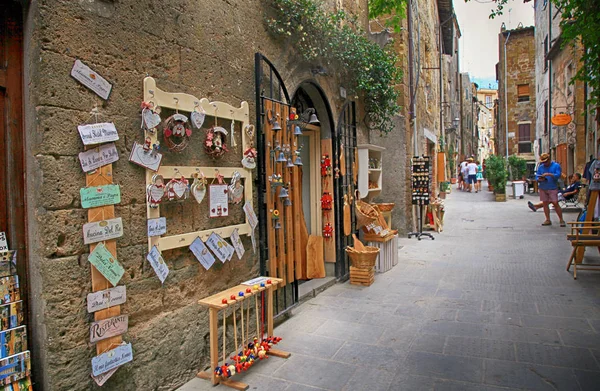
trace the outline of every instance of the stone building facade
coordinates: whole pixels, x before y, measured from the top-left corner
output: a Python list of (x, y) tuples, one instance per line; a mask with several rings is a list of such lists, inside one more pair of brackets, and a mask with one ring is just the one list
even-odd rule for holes
[[(35, 0), (22, 2), (24, 57), (24, 112), (26, 140), (25, 170), (26, 174), (27, 261), (29, 266), (30, 326), (34, 378), (39, 389), (50, 391), (95, 389), (90, 374), (90, 361), (96, 354), (95, 346), (89, 342), (89, 326), (93, 318), (85, 309), (86, 296), (91, 290), (88, 246), (83, 243), (81, 230), (88, 217), (80, 202), (80, 189), (87, 185), (77, 157), (83, 149), (76, 127), (90, 120), (90, 111), (96, 108), (102, 121), (113, 122), (121, 135), (116, 144), (121, 159), (113, 164), (113, 180), (121, 187), (121, 201), (115, 208), (116, 215), (122, 218), (125, 232), (117, 246), (118, 258), (126, 271), (121, 283), (127, 286), (127, 301), (120, 309), (129, 316), (129, 329), (123, 338), (133, 344), (134, 360), (116, 372), (104, 387), (115, 390), (168, 390), (182, 384), (208, 365), (208, 313), (198, 305), (198, 300), (258, 275), (258, 261), (246, 236), (242, 238), (247, 250), (243, 260), (216, 266), (206, 272), (189, 251), (172, 250), (164, 255), (171, 271), (163, 286), (147, 262), (146, 193), (145, 170), (126, 161), (133, 141), (141, 140), (140, 113), (143, 80), (147, 75), (155, 78), (160, 89), (171, 92), (181, 92), (237, 106), (243, 101), (249, 102), (251, 123), (255, 123), (254, 54), (260, 51), (275, 64), (291, 93), (307, 80), (319, 86), (326, 96), (335, 122), (346, 100), (340, 96), (340, 81), (335, 77), (310, 72), (319, 62), (307, 64), (285, 42), (273, 38), (267, 31), (265, 16), (270, 13), (271, 2), (252, 0), (239, 2), (128, 0), (111, 1), (101, 0), (72, 1)], [(244, 215), (239, 209), (225, 221), (209, 220), (204, 210), (175, 203), (164, 207), (174, 234), (201, 227), (208, 229), (240, 221)], [(77, 58), (112, 83), (112, 94), (104, 101), (69, 76)], [(327, 2), (331, 9), (343, 9), (356, 16), (361, 26), (367, 29), (367, 0)], [(217, 164), (239, 167), (242, 147), (238, 140), (238, 147)], [(189, 164), (210, 167), (216, 164), (201, 152), (190, 157)], [(368, 142), (368, 133), (359, 121), (358, 143)], [(192, 142), (191, 149), (201, 149), (199, 138)], [(336, 69), (329, 69), (329, 75), (336, 75)]]
[(486, 149), (485, 158), (483, 155), (480, 159), (485, 159), (488, 155), (497, 154), (494, 143), (496, 139), (494, 122), (496, 117), (494, 102), (497, 100), (498, 95), (498, 91), (494, 89), (484, 88), (479, 88), (477, 92), (477, 97), (480, 106), (481, 112), (485, 113), (485, 117), (484, 119), (480, 113), (480, 131), (482, 134), (482, 142), (485, 137), (485, 145), (481, 146)]
[[(498, 130), (499, 154), (511, 156), (516, 155), (525, 159), (533, 164), (535, 163), (534, 148), (537, 110), (535, 91), (535, 35), (534, 27), (525, 27), (512, 30), (503, 30), (499, 35), (499, 59), (497, 76), (498, 80), (499, 115), (500, 125)], [(507, 132), (508, 132), (508, 152), (506, 149)]]

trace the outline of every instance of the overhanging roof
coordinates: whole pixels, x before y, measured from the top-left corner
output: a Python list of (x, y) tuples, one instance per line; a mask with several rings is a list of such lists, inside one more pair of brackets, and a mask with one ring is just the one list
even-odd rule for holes
[(438, 5), (439, 23), (444, 23), (442, 27), (442, 35), (443, 53), (447, 55), (453, 55), (454, 53), (453, 42), (454, 44), (454, 30), (455, 24), (458, 25), (458, 23), (454, 23), (449, 19), (455, 19), (453, 4), (452, 0), (437, 0)]

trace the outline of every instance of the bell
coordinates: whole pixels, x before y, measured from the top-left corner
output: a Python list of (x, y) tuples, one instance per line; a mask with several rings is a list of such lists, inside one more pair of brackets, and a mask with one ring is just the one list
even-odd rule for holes
[(277, 220), (274, 226), (274, 229), (281, 229), (281, 225), (279, 221), (280, 220)]
[[(292, 133), (296, 136), (302, 135), (303, 133), (300, 127), (301, 126), (296, 125), (294, 129), (294, 133)], [(315, 117), (316, 119), (316, 116)]]
[[(278, 121), (276, 119), (273, 123), (272, 130), (274, 131), (278, 131), (282, 129)], [(316, 115), (315, 118), (316, 120)], [(312, 120), (312, 117), (311, 118)], [(318, 123), (318, 120), (317, 121)]]
[(288, 198), (287, 197), (284, 201), (283, 205), (286, 206), (291, 206), (292, 204), (291, 200)]
[(303, 164), (300, 156), (297, 156), (294, 163), (297, 166), (302, 166)]
[(293, 168), (294, 166), (294, 165), (291, 158), (290, 157), (287, 161), (287, 166), (285, 167), (289, 168)]
[(288, 198), (288, 190), (284, 187), (280, 190), (279, 197), (280, 198)]
[(319, 124), (320, 122), (317, 117), (315, 112), (310, 116), (309, 123), (310, 124)]
[(287, 162), (287, 159), (285, 157), (283, 152), (280, 152), (278, 159), (277, 157), (277, 162)]

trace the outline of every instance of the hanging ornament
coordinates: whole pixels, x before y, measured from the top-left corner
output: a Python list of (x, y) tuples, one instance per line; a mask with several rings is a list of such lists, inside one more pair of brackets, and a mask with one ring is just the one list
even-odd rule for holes
[(331, 172), (332, 168), (331, 164), (331, 160), (328, 154), (324, 154), (323, 156), (322, 154), (321, 165), (321, 175), (322, 177), (331, 176)]
[(166, 187), (166, 191), (167, 199), (170, 201), (187, 199), (189, 196), (189, 182), (183, 175), (180, 179), (173, 178), (167, 183)]
[(156, 127), (161, 123), (160, 112), (160, 108), (155, 106), (153, 102), (142, 102), (141, 106), (142, 110), (141, 115), (142, 119), (141, 126), (142, 129), (152, 134), (156, 132)]
[(165, 190), (164, 179), (162, 175), (154, 174), (151, 180), (153, 183), (147, 186), (147, 200), (151, 208), (157, 208), (162, 201), (165, 195)]
[(326, 239), (331, 239), (334, 231), (332, 225), (329, 223), (328, 223), (324, 226), (323, 231), (323, 237)]
[(332, 206), (333, 200), (331, 194), (328, 192), (324, 192), (321, 198), (321, 204), (322, 210), (332, 210)]
[(253, 143), (254, 137), (254, 131), (255, 129), (253, 125), (247, 125), (244, 130), (246, 134), (248, 142), (245, 150), (243, 154), (243, 158), (241, 162), (244, 167), (250, 169), (254, 169), (256, 166), (256, 159), (258, 155)]
[(190, 188), (190, 191), (192, 195), (200, 205), (203, 200), (206, 194), (206, 179), (203, 173), (201, 171), (200, 175), (197, 173), (193, 174), (194, 180)]
[(188, 146), (192, 132), (188, 125), (188, 118), (181, 114), (176, 113), (170, 117), (165, 121), (164, 136), (165, 143), (168, 149), (173, 152), (181, 152)]
[(205, 139), (204, 144), (205, 148), (205, 152), (214, 159), (217, 159), (223, 156), (225, 152), (229, 152), (226, 143), (226, 137), (228, 133), (223, 127), (213, 126), (207, 130)]
[(241, 182), (241, 174), (236, 171), (232, 175), (232, 179), (229, 188), (228, 197), (230, 202), (234, 204), (239, 204), (243, 200), (244, 194), (244, 187)]
[(194, 109), (190, 115), (191, 121), (193, 126), (197, 129), (201, 129), (204, 122), (206, 113), (204, 109), (197, 103), (199, 102), (195, 102), (195, 106)]

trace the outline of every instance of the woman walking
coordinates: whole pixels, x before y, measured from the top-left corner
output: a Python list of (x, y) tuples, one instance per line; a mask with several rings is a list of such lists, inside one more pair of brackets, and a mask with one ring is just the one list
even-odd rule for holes
[(482, 190), (483, 174), (483, 170), (482, 166), (478, 160), (476, 163), (477, 164), (477, 168), (476, 179), (477, 179), (476, 186), (476, 192), (481, 192)]

